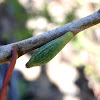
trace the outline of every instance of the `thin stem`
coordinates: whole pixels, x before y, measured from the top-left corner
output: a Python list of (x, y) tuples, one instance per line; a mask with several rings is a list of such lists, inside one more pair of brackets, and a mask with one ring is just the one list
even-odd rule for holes
[(12, 54), (12, 58), (9, 66), (5, 76), (4, 78), (3, 85), (1, 91), (0, 100), (7, 100), (7, 93), (9, 85), (11, 78), (14, 68), (16, 61), (16, 60), (18, 57), (17, 50), (16, 52), (16, 47), (13, 47)]

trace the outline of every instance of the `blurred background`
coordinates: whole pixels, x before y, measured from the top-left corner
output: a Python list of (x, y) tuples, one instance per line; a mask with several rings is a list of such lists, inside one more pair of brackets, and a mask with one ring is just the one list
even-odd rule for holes
[[(26, 68), (25, 67), (26, 62), (30, 59), (32, 52), (23, 56), (18, 59), (15, 68), (15, 70), (12, 77), (9, 89), (8, 96), (7, 100), (100, 100), (100, 26), (99, 24), (95, 26), (85, 30), (76, 35), (73, 40), (70, 41), (57, 56), (48, 63), (45, 65), (40, 67), (40, 66), (28, 69)], [(79, 19), (89, 15), (100, 9), (100, 0), (0, 0), (0, 45), (4, 45), (15, 42), (35, 36), (56, 28), (68, 23)], [(2, 64), (4, 65), (0, 65), (0, 88), (1, 88), (4, 75), (6, 72), (8, 65), (9, 64)]]

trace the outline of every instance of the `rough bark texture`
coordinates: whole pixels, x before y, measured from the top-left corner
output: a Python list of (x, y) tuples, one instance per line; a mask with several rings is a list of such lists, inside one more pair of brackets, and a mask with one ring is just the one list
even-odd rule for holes
[(75, 35), (79, 32), (86, 29), (87, 28), (91, 27), (99, 23), (100, 23), (100, 8), (98, 11), (92, 14), (91, 15), (76, 21), (72, 22), (60, 27), (53, 30), (47, 32), (43, 34), (30, 38), (25, 40), (10, 44), (2, 46), (0, 49), (0, 64), (6, 63), (10, 61), (11, 55), (11, 51), (13, 46), (16, 46), (17, 48), (18, 53), (19, 57), (22, 55), (24, 55), (26, 53), (36, 49), (37, 48), (41, 47), (41, 46), (50, 41), (57, 38), (58, 37), (64, 34), (69, 31), (72, 31), (74, 34)]

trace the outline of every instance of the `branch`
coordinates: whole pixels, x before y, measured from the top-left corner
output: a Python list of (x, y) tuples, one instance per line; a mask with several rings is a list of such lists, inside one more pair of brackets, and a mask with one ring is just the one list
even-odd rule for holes
[(0, 49), (0, 64), (6, 63), (10, 61), (11, 55), (11, 51), (13, 46), (16, 46), (17, 48), (18, 55), (19, 57), (25, 54), (26, 53), (27, 53), (40, 47), (46, 43), (54, 39), (55, 39), (69, 31), (72, 31), (74, 34), (75, 35), (79, 32), (95, 25), (99, 23), (100, 23), (100, 8), (98, 11), (92, 14), (91, 15), (78, 20), (67, 24), (63, 26), (59, 27), (55, 29), (42, 34), (28, 39), (24, 40), (14, 43), (2, 46)]
[(7, 94), (9, 85), (11, 78), (14, 68), (16, 61), (16, 60), (18, 57), (17, 51), (15, 46), (14, 48), (13, 46), (12, 54), (12, 58), (10, 64), (8, 68), (5, 76), (3, 81), (3, 85), (1, 89), (0, 100), (7, 100)]

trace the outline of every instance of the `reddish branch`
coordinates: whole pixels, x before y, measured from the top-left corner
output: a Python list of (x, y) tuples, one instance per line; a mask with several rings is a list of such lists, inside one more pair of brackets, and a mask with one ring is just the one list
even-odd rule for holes
[(8, 69), (4, 78), (3, 85), (1, 91), (0, 100), (7, 100), (7, 93), (9, 85), (11, 78), (14, 68), (16, 61), (16, 60), (18, 57), (18, 56), (16, 48), (17, 47), (13, 47), (12, 54), (12, 56), (9, 67), (8, 68)]

